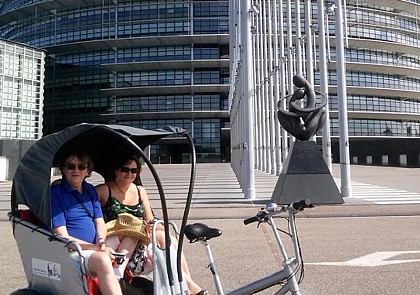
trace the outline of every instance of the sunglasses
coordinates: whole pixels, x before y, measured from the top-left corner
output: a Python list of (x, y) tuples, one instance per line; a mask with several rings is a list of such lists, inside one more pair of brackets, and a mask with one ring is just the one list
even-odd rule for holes
[(132, 172), (130, 173), (134, 174), (136, 174), (140, 171), (139, 170), (138, 168), (131, 168), (126, 166), (122, 166), (121, 168), (120, 166), (120, 171), (124, 173)]
[(69, 163), (64, 166), (69, 170), (75, 170), (76, 168), (80, 171), (86, 170), (87, 169), (87, 165), (85, 164), (76, 164), (78, 165), (71, 163)]

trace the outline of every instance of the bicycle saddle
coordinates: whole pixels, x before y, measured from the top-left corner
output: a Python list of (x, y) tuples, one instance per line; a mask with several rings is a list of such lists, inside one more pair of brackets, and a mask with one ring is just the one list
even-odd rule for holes
[(196, 223), (188, 225), (187, 225), (185, 229), (185, 234), (188, 239), (189, 239), (190, 243), (193, 243), (201, 240), (203, 241), (220, 236), (222, 233), (222, 231), (216, 228), (212, 228), (207, 226), (207, 225), (200, 223)]

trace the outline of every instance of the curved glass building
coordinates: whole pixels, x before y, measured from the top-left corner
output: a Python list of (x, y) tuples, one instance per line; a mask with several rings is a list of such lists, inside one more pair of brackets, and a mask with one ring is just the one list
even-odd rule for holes
[[(152, 129), (168, 125), (182, 127), (191, 133), (195, 141), (199, 162), (217, 162), (228, 160), (230, 155), (229, 140), (226, 135), (229, 125), (228, 100), (229, 80), (228, 1), (122, 0), (81, 1), (77, 0), (7, 0), (0, 2), (0, 37), (44, 49), (47, 55), (45, 73), (44, 134), (48, 134), (80, 122), (114, 123)], [(166, 147), (152, 153), (153, 161), (163, 163), (188, 162), (186, 143), (168, 140)]]
[[(420, 51), (420, 26), (418, 12), (420, 8), (418, 1), (364, 1), (347, 1), (346, 33), (346, 69), (348, 125), (351, 159), (353, 163), (365, 163), (416, 166), (420, 166)], [(338, 136), (337, 101), (336, 88), (332, 87), (330, 91), (331, 128), (332, 136)], [(331, 70), (329, 74), (329, 85), (336, 85), (335, 62), (331, 62), (329, 66)], [(333, 142), (333, 149), (334, 161), (338, 162), (338, 146)], [(329, 28), (331, 34), (335, 35), (334, 24), (330, 21)], [(331, 60), (336, 60), (334, 46), (331, 50)]]
[[(114, 0), (89, 1), (71, 0), (2, 0), (0, 4), (0, 37), (44, 49), (47, 53), (44, 112), (44, 134), (50, 133), (79, 122), (117, 123), (147, 128), (158, 128), (164, 125), (176, 125), (189, 130), (195, 141), (200, 161), (217, 162), (230, 159), (229, 128), (229, 45), (235, 37), (229, 40), (229, 8), (232, 15), (238, 11), (241, 1)], [(419, 152), (420, 148), (420, 28), (419, 5), (417, 1), (361, 0), (346, 2), (345, 29), (346, 79), (348, 130), (352, 163), (363, 163), (420, 166)], [(316, 87), (320, 86), (319, 61), (319, 19), (318, 1), (311, 1), (309, 18), (303, 1), (300, 6), (300, 24), (296, 25), (297, 2), (252, 0), (251, 4), (254, 21), (250, 29), (263, 37), (258, 41), (256, 59), (269, 54), (271, 45), (264, 49), (260, 44), (268, 42), (274, 34), (267, 34), (270, 23), (286, 36), (293, 35), (291, 43), (285, 39), (284, 52), (279, 52), (278, 60), (285, 63), (283, 67), (269, 63), (272, 69), (256, 69), (264, 73), (257, 79), (262, 85), (255, 85), (255, 89), (260, 89), (269, 81), (273, 70), (283, 68), (285, 72), (285, 93), (296, 68), (296, 61), (310, 62), (305, 55), (309, 50), (304, 48), (309, 36), (313, 36), (314, 43), (313, 80)], [(332, 156), (334, 162), (339, 162), (338, 138), (339, 134), (335, 38), (334, 1), (324, 1), (328, 36), (328, 85)], [(170, 148), (159, 150), (160, 162), (186, 162), (184, 142), (171, 141)], [(256, 150), (274, 151), (270, 142), (257, 142)], [(280, 3), (283, 8), (283, 23), (280, 23)], [(264, 108), (255, 104), (260, 114), (265, 112)], [(276, 26), (270, 21), (275, 15), (278, 21)], [(310, 18), (313, 22), (310, 27), (305, 24)], [(232, 143), (234, 148), (241, 143)]]

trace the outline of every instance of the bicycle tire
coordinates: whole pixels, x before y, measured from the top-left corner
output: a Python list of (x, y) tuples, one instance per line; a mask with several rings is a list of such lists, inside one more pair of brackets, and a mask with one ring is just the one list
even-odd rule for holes
[(43, 295), (43, 294), (35, 290), (27, 288), (23, 288), (25, 289), (20, 289), (15, 291), (10, 294), (11, 295)]

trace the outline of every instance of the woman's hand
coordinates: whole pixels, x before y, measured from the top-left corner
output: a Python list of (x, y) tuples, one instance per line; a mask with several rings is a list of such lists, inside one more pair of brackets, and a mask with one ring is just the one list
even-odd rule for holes
[[(152, 219), (147, 222), (147, 226), (150, 233), (152, 232), (152, 229), (155, 222), (159, 220), (156, 218), (154, 218)], [(163, 232), (164, 228), (164, 227), (162, 223), (159, 223), (156, 227), (157, 230), (162, 230)]]

